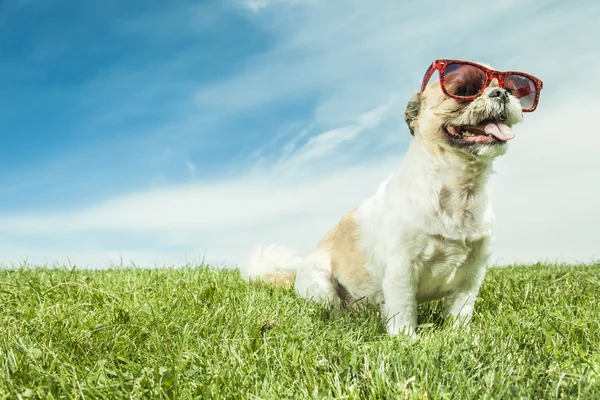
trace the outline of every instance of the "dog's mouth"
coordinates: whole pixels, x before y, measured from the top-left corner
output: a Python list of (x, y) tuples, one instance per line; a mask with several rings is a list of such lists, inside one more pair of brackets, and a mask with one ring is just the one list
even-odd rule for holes
[(446, 126), (444, 130), (449, 137), (465, 144), (502, 144), (514, 138), (514, 134), (509, 126), (500, 122), (494, 121), (485, 121), (473, 126), (458, 126), (450, 125)]

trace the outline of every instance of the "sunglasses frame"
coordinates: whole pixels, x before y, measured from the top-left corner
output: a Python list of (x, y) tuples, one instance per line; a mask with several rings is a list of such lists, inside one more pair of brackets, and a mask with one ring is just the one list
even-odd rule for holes
[[(537, 107), (541, 91), (543, 88), (543, 81), (540, 79), (529, 74), (517, 71), (500, 71), (491, 69), (477, 63), (462, 60), (444, 59), (436, 59), (427, 70), (424, 76), (421, 87), (421, 93), (425, 90), (429, 81), (436, 70), (438, 71), (440, 84), (445, 95), (460, 100), (468, 101), (473, 100), (480, 96), (483, 91), (488, 87), (494, 78), (498, 79), (499, 86), (503, 88), (506, 76), (511, 75), (516, 75), (525, 77), (529, 79), (534, 83), (536, 91), (533, 105), (529, 108), (522, 108), (522, 112), (533, 112)], [(459, 96), (449, 93), (446, 89), (443, 76), (447, 66), (452, 64), (456, 64), (469, 65), (478, 68), (486, 73), (486, 81), (481, 90), (478, 94), (470, 96)]]

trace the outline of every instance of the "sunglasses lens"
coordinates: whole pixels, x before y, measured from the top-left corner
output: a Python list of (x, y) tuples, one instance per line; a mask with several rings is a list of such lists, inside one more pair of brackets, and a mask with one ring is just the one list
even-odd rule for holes
[(453, 63), (447, 65), (442, 76), (446, 90), (448, 93), (458, 97), (466, 97), (479, 95), (482, 91), (487, 80), (487, 75), (485, 71), (475, 66), (464, 64)]
[(525, 76), (516, 74), (506, 75), (504, 86), (507, 91), (515, 97), (519, 99), (523, 109), (529, 109), (533, 107), (536, 96), (536, 87), (533, 81), (529, 78)]

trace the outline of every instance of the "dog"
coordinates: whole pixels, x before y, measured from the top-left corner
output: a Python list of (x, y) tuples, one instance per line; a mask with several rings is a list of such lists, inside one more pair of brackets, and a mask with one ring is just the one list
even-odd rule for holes
[[(486, 65), (458, 60), (436, 60), (427, 71), (420, 91), (410, 97), (405, 112), (405, 119), (413, 139), (398, 171), (382, 183), (374, 195), (343, 217), (322, 239), (313, 251), (303, 257), (290, 247), (279, 245), (256, 245), (240, 266), (241, 276), (248, 282), (259, 280), (274, 285), (294, 284), (298, 295), (334, 305), (352, 305), (361, 298), (379, 305), (390, 335), (405, 334), (413, 338), (416, 334), (418, 303), (444, 299), (444, 311), (456, 327), (466, 325), (471, 318), (491, 253), (493, 212), (491, 207), (489, 182), (493, 161), (507, 151), (507, 142), (514, 138), (512, 127), (523, 120), (523, 112), (535, 110), (542, 86), (541, 80), (525, 73), (497, 71)], [(437, 70), (441, 79), (427, 83)]]

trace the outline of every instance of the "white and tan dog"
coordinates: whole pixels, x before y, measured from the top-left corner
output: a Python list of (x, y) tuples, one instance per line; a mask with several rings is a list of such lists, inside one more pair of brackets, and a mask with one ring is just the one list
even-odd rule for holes
[(443, 298), (446, 314), (455, 317), (455, 324), (466, 323), (471, 317), (490, 254), (492, 213), (488, 183), (494, 159), (506, 152), (508, 140), (514, 137), (510, 127), (522, 120), (522, 108), (519, 100), (498, 86), (498, 80), (494, 78), (478, 97), (471, 101), (460, 101), (444, 94), (438, 81), (429, 84), (425, 90), (412, 96), (405, 112), (405, 119), (414, 138), (402, 163), (400, 170), (383, 182), (375, 194), (341, 219), (306, 257), (301, 257), (292, 249), (279, 245), (259, 246), (252, 250), (240, 268), (242, 277), (249, 281), (258, 280), (277, 285), (294, 282), (298, 294), (319, 301), (350, 304), (363, 298), (381, 305), (390, 335), (403, 332), (413, 337), (417, 323), (417, 307), (419, 303)]

